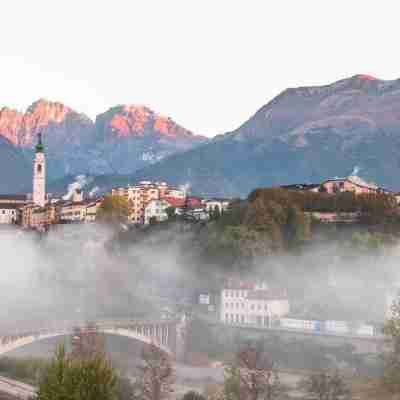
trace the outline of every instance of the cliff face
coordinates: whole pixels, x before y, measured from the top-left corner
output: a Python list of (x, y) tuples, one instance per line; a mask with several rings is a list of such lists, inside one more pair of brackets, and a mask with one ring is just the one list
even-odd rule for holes
[(110, 173), (121, 174), (132, 173), (136, 170), (174, 153), (186, 150), (204, 142), (205, 138), (194, 135), (169, 118), (160, 116), (146, 107), (134, 106), (117, 106), (98, 116), (95, 123), (85, 115), (77, 112), (61, 103), (40, 99), (32, 104), (26, 111), (22, 112), (5, 107), (0, 110), (0, 136), (4, 137), (20, 151), (29, 163), (32, 159), (37, 133), (42, 132), (47, 154), (49, 180), (56, 179), (68, 175), (87, 173), (96, 175)]

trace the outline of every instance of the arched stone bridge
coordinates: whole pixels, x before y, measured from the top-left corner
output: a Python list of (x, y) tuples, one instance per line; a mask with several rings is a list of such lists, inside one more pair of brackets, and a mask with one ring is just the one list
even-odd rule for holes
[[(148, 344), (153, 344), (168, 354), (178, 359), (182, 359), (185, 346), (185, 336), (186, 322), (184, 317), (180, 319), (168, 319), (156, 321), (144, 320), (110, 320), (90, 321), (96, 325), (99, 333), (110, 335), (116, 335), (130, 338)], [(0, 335), (0, 356), (19, 348), (33, 343), (39, 341), (61, 336), (72, 335), (75, 328), (83, 328), (88, 325), (83, 322), (64, 322), (58, 326), (56, 325), (51, 328), (42, 329), (24, 330), (17, 333), (11, 333)]]

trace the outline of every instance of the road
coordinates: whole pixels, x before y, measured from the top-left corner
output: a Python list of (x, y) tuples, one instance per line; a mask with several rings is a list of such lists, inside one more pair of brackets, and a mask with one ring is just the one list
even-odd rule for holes
[(28, 385), (8, 378), (0, 377), (0, 399), (3, 393), (14, 399), (20, 399), (24, 400), (26, 399), (30, 399), (35, 396), (36, 390), (33, 386)]

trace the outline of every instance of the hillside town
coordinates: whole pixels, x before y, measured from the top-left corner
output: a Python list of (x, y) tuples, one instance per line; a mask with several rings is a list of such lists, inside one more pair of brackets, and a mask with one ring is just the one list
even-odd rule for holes
[[(90, 223), (96, 221), (97, 213), (105, 197), (85, 197), (82, 188), (76, 188), (70, 194), (60, 197), (55, 197), (50, 194), (46, 193), (46, 163), (44, 147), (41, 136), (39, 133), (33, 168), (33, 189), (32, 194), (6, 194), (0, 195), (0, 224), (17, 225), (25, 229), (46, 230), (52, 225), (74, 223)], [(191, 196), (186, 189), (174, 187), (165, 182), (141, 181), (126, 187), (119, 187), (112, 189), (111, 195), (123, 197), (129, 206), (128, 222), (139, 225), (147, 225), (153, 222), (161, 222), (168, 219), (167, 209), (171, 209), (177, 215), (184, 213), (186, 218), (198, 221), (204, 221), (209, 219), (211, 214), (217, 210), (221, 213), (227, 210), (230, 203), (229, 199), (214, 198), (206, 199), (196, 196)]]
[[(0, 194), (0, 224), (16, 225), (25, 229), (46, 230), (52, 225), (74, 223), (91, 223), (96, 221), (98, 211), (105, 197), (86, 196), (80, 187), (74, 189), (66, 195), (59, 197), (46, 193), (46, 163), (44, 147), (40, 133), (35, 150), (35, 157), (33, 165), (33, 188), (32, 193), (24, 194)], [(111, 190), (111, 196), (120, 196), (126, 200), (129, 207), (128, 223), (139, 225), (147, 225), (151, 223), (166, 221), (169, 217), (169, 210), (175, 215), (184, 215), (186, 219), (190, 219), (194, 221), (208, 221), (216, 211), (219, 215), (228, 210), (233, 199), (221, 198), (206, 198), (190, 195), (186, 188), (179, 188), (164, 182), (141, 181), (124, 187), (116, 187)], [(334, 195), (347, 192), (357, 195), (362, 194), (374, 194), (391, 193), (400, 203), (400, 195), (391, 192), (375, 184), (367, 182), (355, 175), (341, 178), (335, 177), (316, 184), (304, 183), (300, 184), (282, 185), (282, 189), (307, 192), (324, 193)], [(314, 211), (307, 213), (312, 217), (322, 222), (355, 222), (358, 217), (358, 212), (326, 212)]]

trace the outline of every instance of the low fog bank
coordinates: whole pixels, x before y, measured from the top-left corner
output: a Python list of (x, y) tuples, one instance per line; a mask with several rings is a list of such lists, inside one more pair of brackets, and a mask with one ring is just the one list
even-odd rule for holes
[(358, 252), (351, 248), (345, 251), (332, 242), (311, 246), (301, 254), (269, 256), (250, 261), (245, 269), (234, 265), (230, 268), (220, 266), (217, 259), (212, 263), (203, 261), (200, 257), (194, 235), (189, 232), (183, 233), (172, 227), (162, 232), (146, 235), (131, 233), (129, 243), (119, 239), (114, 230), (96, 224), (59, 226), (42, 237), (10, 228), (0, 230), (0, 252), (2, 256), (0, 286), (1, 296), (0, 319), (0, 330), (5, 331), (16, 326), (43, 326), (45, 321), (86, 320), (93, 318), (132, 318), (138, 315), (150, 315), (169, 303), (187, 303), (196, 291), (217, 290), (225, 278), (235, 275), (245, 278), (265, 280), (271, 285), (287, 289), (290, 297), (292, 314), (305, 318), (374, 321), (383, 320), (384, 306), (386, 293), (395, 283), (400, 281), (398, 263), (400, 247), (395, 245), (380, 255)]
[(108, 250), (106, 245), (113, 238), (113, 231), (99, 225), (66, 225), (57, 228), (42, 238), (33, 233), (27, 233), (14, 230), (2, 230), (0, 234), (0, 249), (2, 256), (2, 266), (0, 284), (1, 297), (0, 320), (3, 328), (14, 323), (18, 325), (35, 326), (38, 321), (65, 320), (83, 320), (101, 316), (118, 316), (122, 314), (128, 317), (135, 314), (136, 309), (145, 308), (146, 298), (140, 305), (137, 293), (141, 266), (135, 264), (135, 260), (122, 259)]
[(254, 272), (256, 276), (265, 276), (267, 281), (274, 282), (279, 286), (287, 289), (291, 300), (291, 311), (292, 315), (307, 319), (336, 320), (383, 322), (386, 308), (387, 296), (394, 293), (397, 287), (400, 287), (400, 270), (399, 265), (400, 243), (387, 247), (381, 251), (363, 251), (350, 245), (343, 246), (343, 242), (336, 241), (326, 242), (311, 245), (303, 252), (296, 254), (284, 254), (279, 256), (263, 259), (258, 259), (254, 264)]

